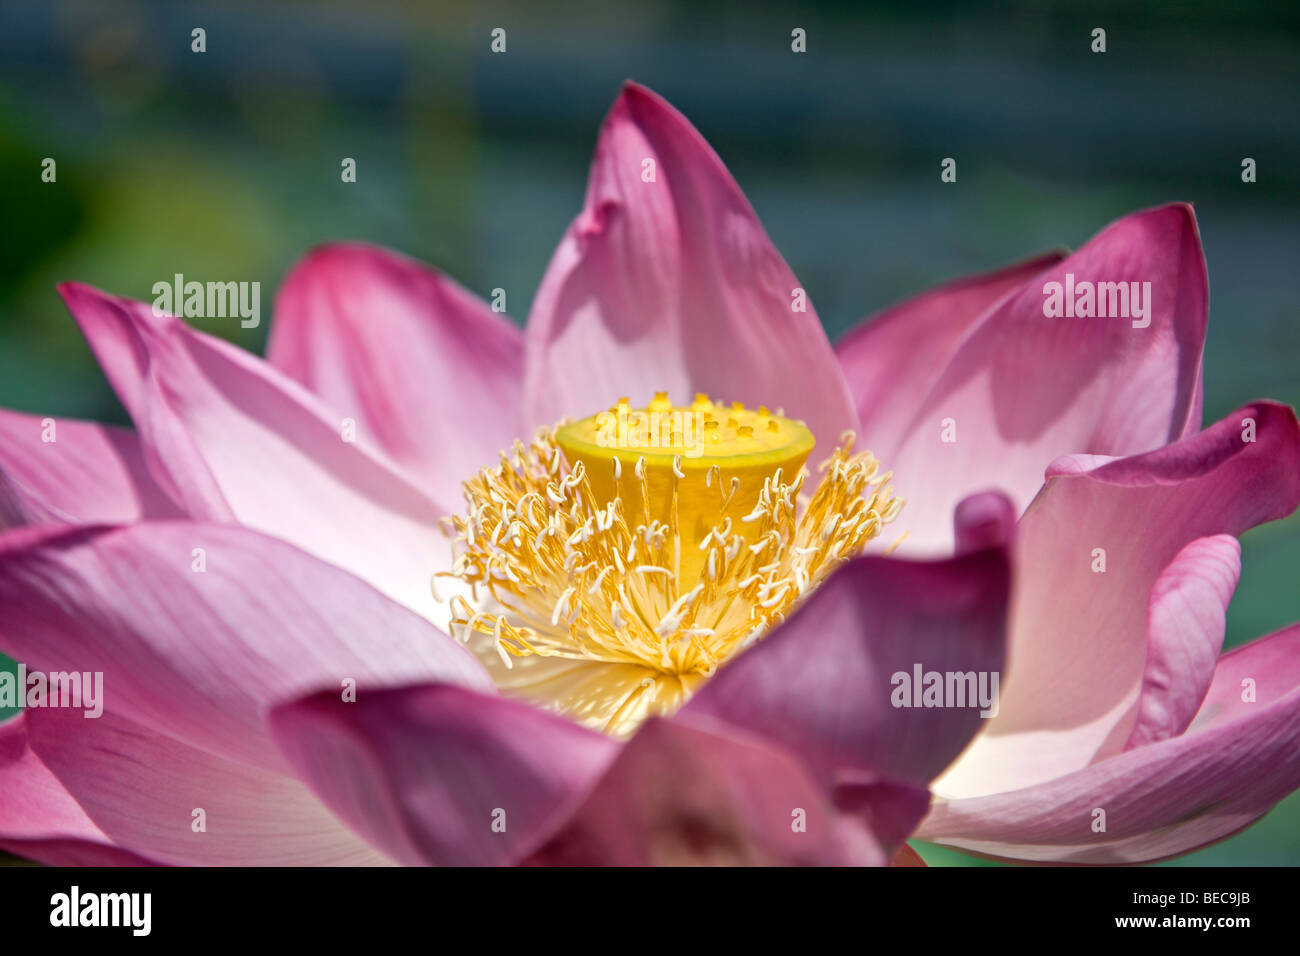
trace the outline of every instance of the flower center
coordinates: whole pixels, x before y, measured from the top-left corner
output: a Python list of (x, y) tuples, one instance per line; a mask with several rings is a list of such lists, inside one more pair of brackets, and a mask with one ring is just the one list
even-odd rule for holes
[(454, 554), (452, 576), (468, 584), (473, 598), (451, 597), (451, 631), (483, 660), (500, 688), (615, 736), (629, 735), (647, 715), (674, 711), (720, 665), (782, 621), (835, 567), (860, 553), (902, 509), (870, 452), (852, 453), (852, 432), (821, 467), (823, 477), (811, 496), (803, 494), (813, 436), (803, 423), (736, 403), (724, 408), (700, 394), (690, 406), (673, 406), (661, 392), (645, 409), (632, 409), (626, 400), (590, 418), (540, 431), (529, 446), (517, 441), (512, 452), (464, 483), (468, 512), (448, 519)]

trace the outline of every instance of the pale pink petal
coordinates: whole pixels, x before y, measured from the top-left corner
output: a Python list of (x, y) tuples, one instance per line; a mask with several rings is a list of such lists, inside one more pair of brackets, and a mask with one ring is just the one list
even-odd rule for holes
[[(1160, 447), (1200, 428), (1201, 361), (1207, 318), (1207, 276), (1194, 215), (1187, 205), (1171, 205), (1133, 214), (1111, 225), (1067, 259), (1044, 270), (988, 310), (966, 333), (941, 372), (924, 392), (909, 390), (918, 381), (908, 377), (897, 384), (907, 395), (879, 405), (881, 417), (865, 414), (861, 442), (895, 472), (895, 489), (909, 502), (900, 525), (911, 532), (901, 553), (940, 553), (953, 547), (948, 517), (957, 501), (978, 488), (1001, 487), (1022, 510), (1041, 487), (1045, 466), (1063, 454), (1131, 455)], [(1088, 318), (1044, 316), (1047, 282), (1065, 282), (1068, 273), (1077, 283), (1151, 283), (1146, 320), (1129, 317)]]
[(305, 866), (310, 865), (388, 865), (392, 863), (331, 815), (299, 780), (219, 758), (142, 727), (107, 710), (98, 718), (85, 718), (80, 711), (59, 709), (33, 711), (29, 724), (31, 747), (92, 818), (117, 844), (156, 861), (177, 865)]
[(1226, 629), (1225, 614), (1240, 575), (1240, 544), (1232, 535), (1217, 535), (1195, 540), (1183, 548), (1157, 580), (1151, 591), (1148, 612), (1147, 655), (1142, 678), (1137, 717), (1125, 749), (1141, 746), (1184, 733), (1201, 706), (1212, 679)]
[(237, 522), (280, 537), (359, 575), (392, 597), (428, 615), (435, 612), (428, 586), (429, 574), (447, 564), (449, 550), (436, 521), (447, 510), (401, 476), (362, 434), (354, 444), (344, 440), (343, 415), (329, 411), (303, 388), (257, 358), (222, 341), (196, 332), (171, 316), (155, 317), (149, 305), (113, 297), (81, 285), (64, 285), (60, 290), (137, 428), (150, 474), (195, 518)]
[(136, 437), (127, 430), (85, 421), (19, 413), (0, 409), (0, 527), (32, 523), (124, 523), (151, 517), (176, 517), (182, 512), (152, 479), (145, 466)]
[(887, 778), (925, 785), (960, 753), (984, 721), (976, 698), (957, 706), (922, 707), (920, 685), (908, 694), (897, 674), (912, 682), (917, 671), (974, 674), (973, 699), (981, 685), (989, 693), (987, 710), (995, 713), (997, 689), (992, 680), (1002, 668), (1011, 580), (1008, 547), (1013, 515), (991, 494), (966, 506), (958, 516), (980, 521), (1001, 514), (996, 532), (984, 528), (986, 548), (943, 562), (927, 563), (880, 557), (861, 557), (836, 572), (775, 632), (725, 666), (683, 707), (683, 716), (708, 715), (780, 742), (807, 762), (825, 780), (835, 781), (846, 770), (875, 772)]
[(1188, 729), (1189, 734), (1257, 713), (1263, 706), (1272, 704), (1285, 698), (1300, 687), (1300, 626), (1292, 626), (1229, 651), (1217, 661), (1211, 685), (1200, 708)]
[(359, 243), (337, 243), (316, 248), (291, 271), (277, 297), (267, 354), (269, 362), (322, 398), (333, 409), (356, 420), (358, 431), (372, 437), (439, 502), (457, 507), (461, 499), (460, 483), (485, 465), (496, 464), (499, 451), (534, 430), (521, 428), (519, 405), (523, 379), (523, 333), (485, 303), (437, 271), (391, 251)]
[(152, 862), (116, 845), (93, 821), (31, 748), (28, 739), (26, 714), (20, 715), (0, 723), (0, 847), (23, 858), (57, 866), (119, 866), (148, 865)]
[[(1300, 785), (1300, 633), (1300, 624), (1294, 626), (1226, 655), (1211, 691), (1218, 710), (1214, 717), (1196, 721), (1187, 734), (1129, 750), (1062, 777), (1032, 786), (987, 796), (950, 800), (937, 800), (918, 834), (919, 838), (1000, 857), (1080, 863), (1130, 863), (1150, 861), (1184, 853), (1229, 836), (1253, 822)], [(1254, 702), (1243, 702), (1239, 676), (1245, 672), (1258, 679)], [(1280, 678), (1271, 669), (1281, 661), (1288, 672)]]
[[(1147, 618), (1152, 589), (1183, 548), (1202, 537), (1233, 535), (1291, 513), (1300, 501), (1300, 428), (1292, 409), (1268, 401), (1243, 408), (1205, 431), (1148, 454), (1110, 461), (1084, 472), (1076, 459), (1051, 468), (1047, 485), (1021, 520), (1016, 546), (1017, 585), (1001, 710), (947, 774), (933, 785), (936, 793), (948, 796), (972, 796), (1019, 788), (1067, 774), (1122, 749), (1136, 727), (1151, 623), (1157, 628), (1156, 644), (1165, 647), (1180, 627), (1193, 635), (1204, 630), (1205, 595), (1188, 604), (1158, 596), (1156, 617)], [(1243, 421), (1252, 420), (1255, 441), (1242, 441), (1251, 435)], [(1189, 701), (1180, 699), (1177, 708), (1182, 719)]]
[(606, 774), (583, 803), (527, 862), (548, 865), (885, 865), (928, 807), (928, 795), (923, 789), (893, 785), (861, 786), (842, 796), (842, 806), (834, 805), (799, 760), (783, 749), (755, 738), (684, 719), (651, 718), (621, 750)]
[(998, 270), (952, 281), (893, 306), (859, 324), (835, 344), (835, 351), (854, 399), (867, 445), (879, 452), (900, 446), (918, 399), (927, 395), (969, 333), (994, 305), (1067, 256), (1062, 252), (1051, 252)]
[(420, 680), (448, 681), (489, 689), (491, 679), (468, 651), (424, 620), (352, 576), (285, 543), (237, 526), (175, 522), (149, 522), (123, 527), (15, 529), (0, 535), (0, 651), (40, 671), (102, 671), (106, 704), (114, 713), (213, 754), (279, 772), (285, 765), (264, 727), (264, 711), (275, 703), (328, 687), (342, 695), (348, 680), (362, 689)]
[(271, 716), (272, 732), (292, 766), (339, 816), (395, 858), (407, 864), (490, 865), (512, 862), (529, 849), (546, 827), (571, 810), (619, 749), (614, 740), (520, 702), (444, 684), (365, 692), (351, 704), (325, 693), (280, 706)]
[(813, 307), (799, 312), (799, 284), (767, 236), (747, 200), (712, 149), (682, 115), (648, 89), (628, 83), (603, 125), (592, 166), (584, 208), (562, 239), (539, 288), (526, 329), (525, 419), (534, 425), (601, 412), (625, 395), (642, 404), (661, 389), (681, 403), (701, 391), (723, 400), (784, 408), (787, 415), (806, 421), (827, 451), (856, 418), (848, 388)]

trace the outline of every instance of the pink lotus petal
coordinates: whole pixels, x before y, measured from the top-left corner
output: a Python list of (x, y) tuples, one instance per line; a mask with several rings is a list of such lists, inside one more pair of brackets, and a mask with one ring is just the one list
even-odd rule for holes
[(530, 435), (536, 422), (521, 428), (519, 406), (523, 377), (523, 334), (517, 327), (441, 273), (389, 250), (357, 243), (336, 243), (316, 248), (292, 270), (278, 294), (268, 349), (268, 361), (321, 397), (330, 407), (354, 419), (360, 432), (371, 436), (439, 502), (455, 507), (461, 502), (460, 483), (483, 466), (496, 464), (499, 451), (521, 436)]
[[(284, 763), (264, 727), (264, 710), (278, 702), (328, 687), (341, 695), (346, 678), (365, 688), (419, 680), (451, 681), (490, 690), (491, 681), (473, 655), (433, 626), (355, 578), (280, 541), (237, 526), (167, 522), (122, 527), (15, 529), (0, 535), (0, 651), (39, 671), (102, 671), (106, 704), (114, 713), (224, 758), (283, 773)], [(206, 571), (195, 573), (195, 548), (202, 548)]]
[[(527, 862), (546, 865), (722, 865), (819, 864), (886, 865), (901, 841), (900, 829), (909, 832), (928, 806), (928, 794), (922, 789), (898, 786), (859, 790), (843, 810), (827, 802), (826, 794), (791, 754), (764, 741), (680, 718), (651, 718), (625, 746), (583, 804)], [(871, 826), (873, 819), (884, 820), (889, 836), (884, 837)]]
[(355, 444), (342, 440), (342, 415), (329, 412), (303, 388), (252, 355), (192, 329), (170, 316), (156, 317), (146, 304), (111, 297), (82, 285), (64, 285), (60, 290), (137, 427), (149, 470), (158, 483), (195, 518), (237, 522), (280, 537), (359, 575), (397, 600), (428, 615), (436, 611), (428, 588), (429, 574), (448, 563), (448, 549), (436, 521), (446, 510), (405, 480), (360, 437)]
[[(1193, 634), (1203, 628), (1203, 601), (1183, 608), (1176, 600), (1158, 604), (1156, 616), (1149, 623), (1148, 605), (1153, 587), (1185, 546), (1201, 537), (1232, 535), (1291, 513), (1300, 501), (1300, 428), (1292, 409), (1268, 401), (1243, 408), (1205, 431), (1148, 454), (1114, 460), (1084, 472), (1076, 459), (1051, 466), (1047, 486), (1021, 519), (1017, 547), (1017, 584), (1001, 712), (933, 789), (946, 796), (973, 796), (1023, 787), (1064, 775), (1122, 749), (1136, 725), (1151, 623), (1156, 624), (1158, 645), (1181, 626)], [(1244, 442), (1242, 420), (1255, 420), (1255, 442)], [(1104, 552), (1105, 573), (1095, 570)]]
[[(948, 517), (957, 501), (975, 489), (1001, 487), (1022, 510), (1041, 487), (1045, 465), (1062, 454), (1128, 455), (1153, 449), (1195, 431), (1200, 425), (1201, 359), (1207, 319), (1207, 277), (1193, 212), (1187, 205), (1170, 205), (1130, 215), (1109, 226), (1072, 256), (1042, 272), (987, 311), (967, 332), (925, 395), (883, 405), (880, 420), (869, 415), (863, 424), (862, 443), (896, 473), (895, 486), (909, 503), (899, 525), (911, 531), (902, 553), (942, 553), (953, 547)], [(1134, 328), (1132, 318), (1050, 318), (1043, 315), (1047, 281), (1065, 282), (1068, 272), (1079, 282), (1150, 282), (1151, 301), (1146, 328)], [(882, 366), (911, 368), (906, 355), (882, 357)], [(876, 388), (892, 390), (892, 378)]]
[(853, 395), (867, 445), (878, 453), (901, 445), (919, 397), (929, 393), (970, 332), (993, 306), (1066, 257), (1066, 252), (1050, 252), (996, 271), (967, 277), (941, 285), (891, 307), (859, 324), (835, 344), (835, 352)]
[(897, 856), (897, 851), (914, 832), (929, 808), (930, 796), (927, 787), (887, 779), (875, 773), (852, 770), (838, 773), (839, 779), (832, 790), (833, 800), (837, 812), (865, 828), (885, 852), (886, 857)]
[[(298, 780), (225, 760), (143, 728), (108, 711), (92, 720), (77, 711), (49, 709), (31, 712), (29, 723), (31, 746), (100, 828), (118, 845), (162, 863), (178, 865), (302, 866), (307, 865), (388, 865), (392, 863), (333, 817)], [(197, 832), (195, 810), (203, 810), (202, 829)]]
[(114, 844), (95, 823), (31, 749), (28, 740), (26, 714), (21, 714), (0, 724), (0, 848), (31, 860), (57, 866), (123, 866), (150, 865), (150, 861)]
[(1300, 626), (1292, 626), (1234, 649), (1224, 654), (1216, 664), (1211, 685), (1187, 732), (1192, 733), (1256, 714), (1262, 706), (1272, 704), (1285, 698), (1300, 687)]
[(127, 430), (91, 422), (23, 414), (0, 409), (0, 527), (39, 523), (122, 523), (153, 517), (178, 517), (181, 512), (147, 472), (136, 437)]
[(984, 721), (979, 706), (920, 708), (894, 706), (894, 675), (901, 672), (911, 679), (918, 664), (924, 672), (988, 674), (1002, 669), (1011, 577), (1007, 550), (1013, 518), (1009, 505), (997, 507), (1001, 496), (990, 494), (965, 506), (959, 516), (980, 520), (1001, 513), (1001, 524), (996, 533), (985, 530), (987, 549), (942, 562), (926, 563), (879, 557), (860, 557), (834, 573), (783, 626), (724, 667), (683, 707), (682, 716), (708, 715), (780, 742), (807, 762), (823, 780), (835, 781), (844, 770), (866, 771), (924, 786), (959, 754)]
[[(995, 856), (1080, 863), (1130, 863), (1150, 861), (1188, 852), (1228, 836), (1253, 822), (1300, 785), (1300, 647), (1300, 625), (1294, 625), (1224, 656), (1210, 696), (1219, 702), (1218, 717), (1194, 723), (1190, 733), (1124, 752), (1056, 779), (995, 795), (943, 801), (938, 799), (917, 835), (924, 839)], [(1243, 703), (1240, 673), (1259, 678), (1255, 702)], [(1282, 679), (1272, 675), (1272, 665), (1286, 661), (1288, 673)], [(1105, 832), (1096, 832), (1097, 810), (1104, 810)], [(1222, 706), (1229, 698), (1236, 701), (1225, 711)]]
[(434, 685), (365, 692), (353, 703), (342, 703), (336, 694), (321, 694), (280, 706), (271, 716), (272, 732), (292, 766), (344, 820), (394, 857), (407, 864), (492, 865), (515, 861), (554, 819), (571, 809), (619, 748), (613, 740), (520, 702), (447, 685)]
[(1148, 612), (1147, 654), (1135, 723), (1126, 745), (1126, 750), (1183, 734), (1201, 706), (1212, 679), (1225, 634), (1225, 614), (1240, 575), (1240, 545), (1232, 535), (1217, 535), (1195, 540), (1181, 550), (1152, 587)]
[(927, 865), (917, 852), (905, 843), (888, 865), (895, 867), (925, 867)]
[(953, 520), (957, 554), (962, 555), (984, 550), (1003, 547), (1011, 541), (1018, 514), (1009, 498), (1000, 492), (985, 491), (973, 494), (958, 503)]
[(713, 150), (683, 116), (647, 88), (626, 84), (603, 126), (593, 162), (584, 208), (562, 239), (539, 288), (526, 329), (525, 420), (536, 424), (597, 413), (625, 395), (642, 404), (657, 390), (666, 390), (678, 401), (689, 401), (695, 392), (706, 392), (718, 399), (783, 407), (788, 415), (805, 420), (828, 451), (843, 430), (857, 425), (850, 394), (815, 312), (793, 310), (799, 284), (766, 235), (748, 202)]

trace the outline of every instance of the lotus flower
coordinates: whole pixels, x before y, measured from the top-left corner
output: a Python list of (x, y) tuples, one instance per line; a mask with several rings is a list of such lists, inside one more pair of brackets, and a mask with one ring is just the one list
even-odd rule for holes
[[(280, 289), (265, 361), (137, 303), (71, 283), (60, 290), (136, 430), (3, 412), (0, 426), (0, 648), (34, 672), (103, 672), (105, 709), (97, 720), (69, 708), (30, 706), (0, 727), (0, 847), (48, 863), (274, 864), (739, 863), (879, 864), (906, 859), (909, 836), (1023, 861), (1131, 862), (1182, 854), (1244, 828), (1300, 783), (1300, 626), (1221, 655), (1225, 610), (1239, 575), (1239, 533), (1292, 512), (1300, 498), (1300, 428), (1291, 409), (1260, 401), (1201, 431), (1201, 358), (1208, 314), (1206, 269), (1191, 208), (1173, 204), (1120, 219), (1072, 255), (1054, 254), (944, 286), (885, 311), (832, 348), (805, 295), (719, 159), (683, 117), (645, 88), (627, 85), (602, 126), (584, 206), (550, 262), (523, 332), (443, 275), (381, 248), (337, 243), (310, 252)], [(1045, 316), (1045, 289), (1092, 283), (1149, 283), (1145, 319)], [(1002, 674), (996, 715), (899, 696), (900, 676)], [(676, 423), (656, 450), (593, 441), (601, 416), (660, 412)], [(701, 425), (697, 457), (685, 452), (688, 417)]]

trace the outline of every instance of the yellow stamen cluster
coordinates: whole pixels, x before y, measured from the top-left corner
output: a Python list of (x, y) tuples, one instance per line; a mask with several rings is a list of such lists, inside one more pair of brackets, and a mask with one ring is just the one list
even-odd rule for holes
[[(468, 513), (446, 519), (455, 557), (451, 575), (472, 586), (472, 601), (460, 594), (451, 599), (452, 632), (480, 655), (506, 688), (611, 734), (627, 734), (648, 714), (672, 709), (728, 659), (778, 624), (838, 565), (858, 554), (902, 508), (870, 452), (852, 453), (852, 432), (821, 467), (824, 476), (811, 497), (801, 495), (809, 472), (801, 466), (813, 444), (802, 424), (737, 405), (721, 411), (701, 395), (689, 409), (671, 409), (662, 394), (655, 398), (663, 410), (694, 413), (703, 424), (699, 435), (723, 435), (693, 458), (664, 431), (665, 443), (653, 448), (590, 442), (599, 417), (538, 432), (529, 446), (517, 441), (511, 452), (464, 483)], [(539, 667), (520, 670), (521, 658)]]

